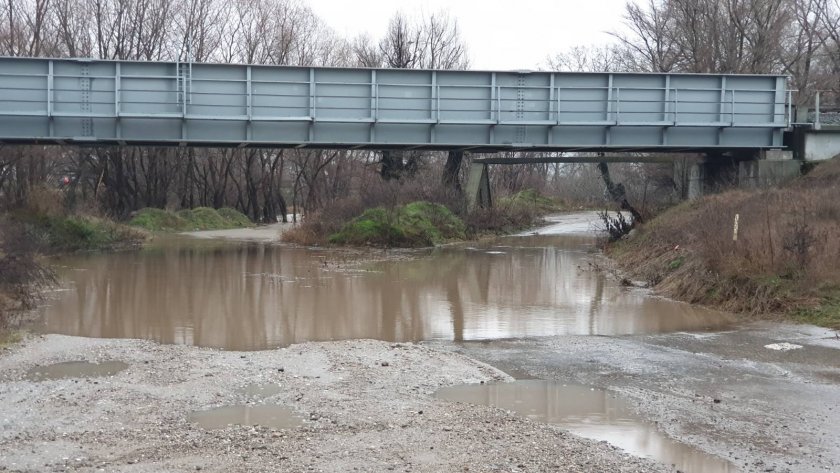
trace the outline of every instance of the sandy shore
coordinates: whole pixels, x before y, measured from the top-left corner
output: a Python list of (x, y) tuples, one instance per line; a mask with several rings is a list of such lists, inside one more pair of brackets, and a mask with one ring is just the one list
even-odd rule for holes
[[(448, 403), (433, 398), (434, 390), (447, 385), (511, 379), (504, 373), (465, 356), (416, 344), (392, 344), (376, 341), (353, 341), (303, 344), (272, 351), (232, 352), (131, 340), (107, 340), (51, 335), (28, 338), (0, 354), (0, 469), (15, 471), (315, 471), (401, 471), (424, 472), (463, 471), (599, 471), (643, 472), (668, 471), (662, 466), (625, 454), (608, 445), (578, 438), (556, 427), (519, 418), (501, 409)], [(279, 392), (259, 402), (279, 404), (290, 408), (304, 419), (303, 426), (285, 430), (237, 426), (209, 431), (187, 421), (192, 411), (247, 402), (249, 398), (239, 391), (245, 384), (279, 383)], [(41, 381), (25, 380), (26, 371), (36, 366), (76, 360), (128, 362), (129, 368), (111, 377)]]

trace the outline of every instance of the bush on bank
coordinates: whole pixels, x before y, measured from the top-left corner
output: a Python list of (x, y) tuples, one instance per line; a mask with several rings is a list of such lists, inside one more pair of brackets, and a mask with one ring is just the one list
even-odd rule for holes
[(20, 213), (11, 218), (12, 224), (21, 226), (27, 236), (36, 246), (38, 253), (50, 254), (79, 251), (107, 250), (138, 245), (148, 237), (145, 233), (107, 219), (82, 215), (59, 215)]
[(37, 245), (19, 222), (13, 221), (7, 216), (0, 216), (0, 346), (3, 344), (7, 335), (4, 330), (6, 311), (32, 308), (39, 297), (40, 291), (55, 281), (53, 272), (39, 261)]
[(343, 226), (340, 231), (329, 236), (328, 241), (334, 244), (361, 246), (410, 247), (426, 247), (454, 240), (462, 240), (466, 238), (466, 228), (463, 222), (443, 205), (420, 201), (389, 209), (379, 207), (367, 210)]
[[(673, 208), (641, 226), (633, 237), (609, 246), (608, 251), (633, 278), (645, 280), (666, 295), (689, 302), (703, 304), (735, 312), (766, 317), (776, 315), (840, 330), (840, 215), (840, 157), (817, 166), (809, 173), (784, 187), (757, 191), (731, 191), (684, 203)], [(737, 214), (738, 220), (736, 240), (735, 218)]]
[(254, 226), (248, 217), (234, 209), (224, 208), (218, 210), (206, 207), (201, 207), (193, 209), (187, 209), (176, 212), (155, 208), (145, 208), (138, 211), (129, 222), (131, 226), (138, 227), (151, 232), (178, 232), (208, 230), (219, 230)]

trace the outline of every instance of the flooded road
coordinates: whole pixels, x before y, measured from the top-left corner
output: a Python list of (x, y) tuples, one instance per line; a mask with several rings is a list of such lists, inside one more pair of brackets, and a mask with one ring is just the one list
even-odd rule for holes
[[(47, 304), (36, 330), (49, 333), (106, 338), (142, 338), (160, 342), (239, 350), (256, 350), (280, 347), (302, 342), (369, 338), (395, 342), (431, 340), (461, 341), (571, 335), (623, 335), (716, 329), (726, 326), (727, 318), (719, 313), (647, 295), (645, 291), (622, 287), (602, 274), (587, 269), (594, 238), (577, 233), (507, 237), (477, 245), (450, 246), (370, 263), (363, 262), (372, 256), (383, 260), (383, 254), (298, 248), (241, 241), (202, 240), (184, 237), (165, 238), (142, 250), (122, 253), (76, 255), (60, 259), (60, 276), (66, 288)], [(579, 233), (588, 230), (579, 220), (555, 223), (555, 232), (567, 227)]]

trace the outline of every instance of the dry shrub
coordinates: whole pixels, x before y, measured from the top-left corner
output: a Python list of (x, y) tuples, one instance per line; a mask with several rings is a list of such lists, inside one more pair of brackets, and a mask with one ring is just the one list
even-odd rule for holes
[(505, 234), (531, 227), (538, 223), (545, 212), (537, 207), (520, 205), (514, 202), (505, 202), (501, 201), (488, 208), (482, 208), (476, 209), (464, 215), (463, 220), (467, 226), (468, 234), (473, 237), (485, 234)]
[[(840, 161), (835, 160), (820, 166), (812, 173), (786, 187), (759, 191), (731, 191), (684, 203), (665, 213), (641, 228), (641, 234), (615, 253), (622, 265), (637, 277), (644, 278), (667, 294), (691, 302), (711, 304), (731, 311), (760, 313), (788, 311), (800, 304), (809, 304), (825, 290), (840, 287), (840, 201)], [(739, 215), (737, 240), (733, 239), (735, 215)]]
[(55, 277), (52, 271), (40, 264), (38, 260), (36, 244), (21, 226), (2, 218), (0, 222), (0, 324), (3, 324), (4, 314), (10, 310), (31, 308), (39, 299), (42, 290), (55, 283)]
[(63, 204), (64, 200), (64, 196), (62, 192), (57, 189), (45, 186), (35, 186), (30, 191), (24, 206), (24, 211), (32, 214), (50, 216), (54, 216), (63, 215), (65, 211)]

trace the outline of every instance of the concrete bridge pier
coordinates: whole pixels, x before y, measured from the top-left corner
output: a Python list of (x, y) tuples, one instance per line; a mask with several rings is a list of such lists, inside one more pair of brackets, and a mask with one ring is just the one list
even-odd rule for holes
[(477, 208), (489, 208), (492, 204), (490, 188), (488, 164), (473, 161), (470, 165), (466, 189), (466, 194), (468, 210), (472, 211)]
[(675, 188), (681, 198), (690, 200), (718, 191), (733, 188), (750, 189), (763, 188), (780, 185), (800, 175), (801, 169), (801, 161), (793, 159), (793, 152), (773, 149), (763, 150), (751, 155), (737, 156), (707, 155), (703, 157), (676, 159), (673, 166)]
[(801, 175), (802, 161), (793, 159), (793, 151), (775, 150), (762, 150), (759, 154), (759, 159), (738, 162), (738, 184), (740, 188), (750, 189), (777, 186), (782, 184)]

